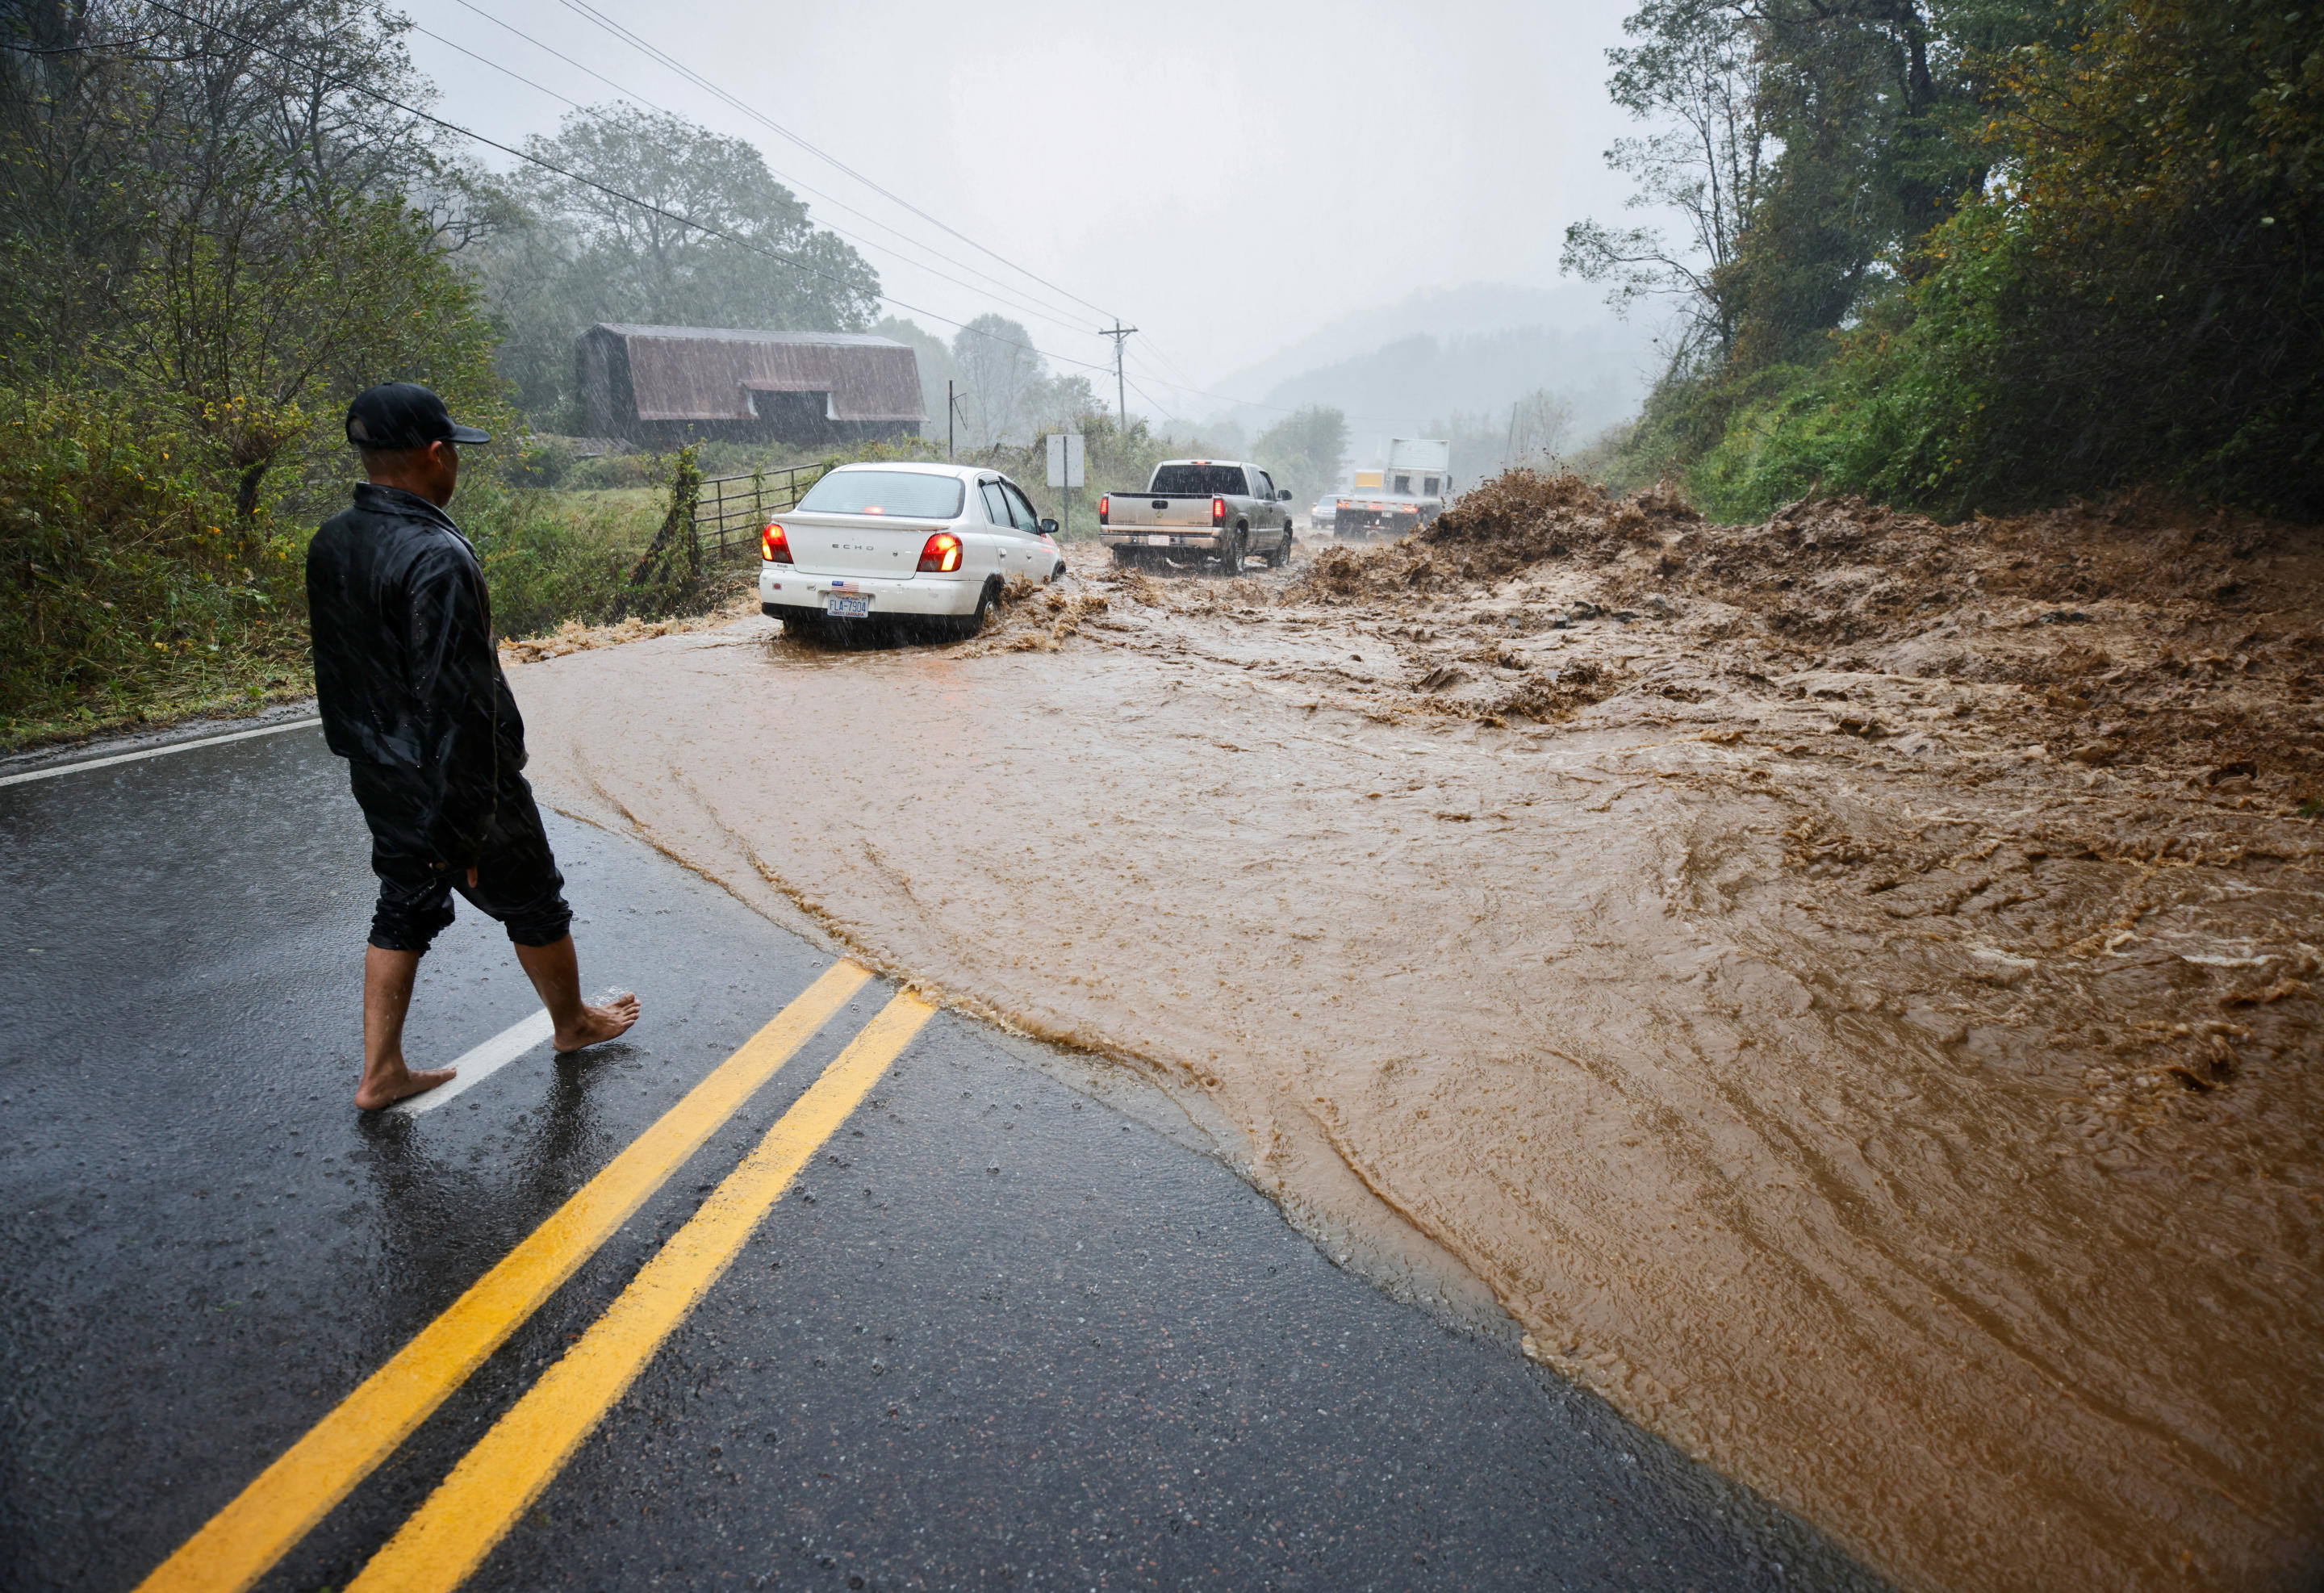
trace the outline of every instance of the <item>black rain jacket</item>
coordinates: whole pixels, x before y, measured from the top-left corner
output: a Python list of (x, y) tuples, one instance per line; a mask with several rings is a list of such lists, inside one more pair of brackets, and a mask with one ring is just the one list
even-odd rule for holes
[(410, 492), (365, 483), (355, 488), (353, 507), (324, 523), (309, 548), (306, 573), (318, 704), (328, 746), (337, 755), (364, 764), (410, 794), (410, 830), (399, 847), (447, 869), (464, 870), (477, 861), (502, 777), (525, 763), (522, 723), (500, 667), (492, 629), (488, 592), (475, 550), (445, 511)]

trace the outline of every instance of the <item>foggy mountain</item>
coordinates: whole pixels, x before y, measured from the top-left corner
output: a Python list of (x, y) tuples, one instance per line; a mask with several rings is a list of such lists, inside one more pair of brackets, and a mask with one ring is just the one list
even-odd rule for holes
[(1322, 403), (1345, 411), (1351, 430), (1351, 464), (1370, 464), (1383, 452), (1388, 436), (1419, 434), (1463, 416), (1472, 428), (1493, 429), (1507, 422), (1512, 403), (1545, 389), (1572, 405), (1575, 442), (1635, 413), (1660, 367), (1652, 326), (1642, 318), (1621, 321), (1604, 308), (1599, 290), (1575, 283), (1549, 290), (1504, 283), (1475, 283), (1459, 289), (1425, 292), (1343, 318), (1220, 381), (1218, 391), (1253, 397), (1259, 403), (1222, 408), (1196, 428), (1206, 436), (1262, 430), (1286, 410)]

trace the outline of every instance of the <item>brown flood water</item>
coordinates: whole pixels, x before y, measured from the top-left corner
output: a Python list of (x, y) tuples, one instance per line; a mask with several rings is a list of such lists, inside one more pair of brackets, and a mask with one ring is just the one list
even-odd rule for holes
[[(2324, 1537), (2324, 1220), (2311, 994), (2321, 912), (2313, 860), (2255, 840), (2275, 820), (2163, 798), (2116, 776), (2020, 767), (2008, 687), (1911, 678), (1880, 668), (1780, 674), (1766, 660), (1730, 693), (1700, 638), (1602, 621), (1545, 633), (1529, 626), (1564, 599), (1523, 581), (1444, 612), (1480, 674), (1551, 681), (1544, 658), (1590, 660), (1621, 691), (1545, 726), (1406, 710), (1443, 634), (1391, 614), (1278, 600), (1282, 578), (1221, 601), (1218, 582), (1111, 583), (1111, 607), (1061, 642), (825, 654), (774, 641), (761, 619), (513, 668), (544, 796), (573, 813), (637, 831), (770, 913), (804, 907), (839, 942), (941, 994), (1142, 1072), (1194, 1109), (1249, 1178), (1308, 1228), (1386, 1273), (1480, 1279), (1526, 1330), (1529, 1351), (1646, 1425), (1805, 1516), (1904, 1586), (1964, 1589), (2294, 1587), (2313, 1575)], [(1945, 738), (1902, 755), (1836, 728), (1832, 692), (1948, 727)], [(2143, 859), (2087, 839), (2148, 820), (2183, 837), (2176, 856)]]

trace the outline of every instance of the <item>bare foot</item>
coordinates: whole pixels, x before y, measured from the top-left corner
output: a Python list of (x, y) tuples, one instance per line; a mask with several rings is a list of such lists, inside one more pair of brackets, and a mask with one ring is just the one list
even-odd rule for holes
[(609, 999), (604, 1006), (583, 1005), (581, 1022), (571, 1030), (558, 1028), (554, 1036), (554, 1046), (559, 1056), (621, 1036), (638, 1021), (642, 1008), (633, 992), (625, 992)]
[(367, 1073), (355, 1096), (360, 1110), (377, 1111), (397, 1101), (440, 1086), (454, 1078), (456, 1070), (448, 1068), (412, 1070), (400, 1061), (374, 1074)]

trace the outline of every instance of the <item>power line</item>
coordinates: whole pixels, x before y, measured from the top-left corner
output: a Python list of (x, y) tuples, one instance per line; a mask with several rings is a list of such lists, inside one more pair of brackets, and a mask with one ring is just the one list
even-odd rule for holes
[[(838, 287), (851, 290), (858, 290), (858, 285), (812, 266), (786, 253), (767, 247), (741, 235), (673, 210), (654, 202), (566, 168), (529, 152), (488, 137), (472, 129), (366, 87), (350, 78), (332, 78), (332, 87), (355, 92), (408, 115), (551, 172), (565, 179), (711, 236), (721, 238), (750, 252), (763, 256), (800, 273), (817, 278)], [(1106, 365), (1043, 350), (1029, 342), (1019, 342), (998, 336), (883, 292), (875, 292), (872, 296), (881, 302), (982, 338), (1082, 369), (1102, 373), (1109, 369)], [(296, 58), (281, 50), (242, 36), (217, 23), (184, 12), (162, 0), (146, 0), (152, 7), (243, 46), (291, 64), (299, 64)], [(915, 212), (981, 250), (983, 246), (958, 233), (933, 216), (929, 216), (789, 132), (770, 122), (767, 122), (768, 125), (843, 170)], [(1217, 401), (1286, 414), (1297, 412), (1295, 407), (1266, 403), (1209, 391), (1148, 373), (1155, 379), (1174, 391), (1210, 398)], [(765, 122), (765, 118), (706, 81), (700, 80), (705, 87), (756, 119)], [(524, 78), (510, 69), (503, 68), (512, 78), (567, 104), (575, 104), (568, 97)], [(1397, 425), (1414, 419), (1410, 416), (1393, 418), (1349, 415), (1347, 419), (1371, 424)], [(429, 36), (480, 60), (484, 59), (424, 29), (419, 29)], [(632, 40), (637, 48), (659, 60), (659, 52), (641, 41)], [(626, 31), (593, 15), (617, 36), (626, 36)], [(1138, 388), (1142, 397), (1158, 410), (1166, 409), (1141, 388)], [(562, 0), (570, 7), (586, 13), (587, 9), (582, 0)], [(672, 69), (688, 76), (694, 76), (679, 63), (667, 62)], [(1118, 380), (1135, 388), (1135, 383), (1127, 382), (1126, 375), (1117, 367)], [(1088, 303), (1063, 289), (1055, 289), (1079, 302)], [(994, 253), (993, 257), (1012, 265), (1012, 269), (1024, 270)], [(1026, 271), (1026, 275), (1038, 281), (1045, 281)], [(956, 279), (945, 278), (965, 288), (968, 284), (959, 283)], [(1122, 328), (1124, 336), (1137, 328)], [(1099, 335), (1113, 336), (1102, 328)], [(1117, 338), (1117, 352), (1121, 347), (1120, 341)], [(591, 76), (601, 76), (591, 71)]]
[[(776, 123), (667, 52), (641, 39), (625, 28), (604, 16), (584, 0), (560, 0), (567, 5), (655, 61), (698, 86), (734, 109), (751, 117), (881, 194), (950, 234), (1038, 282), (1093, 308), (1098, 307), (1041, 278), (954, 229), (937, 218), (921, 210), (789, 130)], [(526, 33), (513, 25), (484, 11), (470, 0), (459, 0), (459, 4), (470, 11), (611, 87), (620, 94), (673, 116), (678, 115), (659, 104), (619, 84)], [(1157, 357), (1177, 373), (1181, 380), (1176, 381), (1151, 373), (1156, 380), (1179, 392), (1206, 397), (1223, 403), (1286, 414), (1297, 412), (1297, 407), (1273, 404), (1222, 394), (1197, 388), (1184, 380), (1185, 373), (1159, 345), (1155, 345), (1149, 336), (1148, 346)], [(502, 71), (512, 78), (577, 109), (585, 108), (568, 97), (542, 86), (420, 25), (413, 23), (415, 30), (482, 63)], [(1128, 386), (1122, 367), (1122, 349), (1127, 336), (1139, 330), (1135, 327), (1122, 327), (1119, 317), (1114, 317), (1114, 328), (1100, 328), (1097, 335), (1111, 337), (1115, 345), (1114, 370), (1119, 388)], [(794, 178), (785, 177), (805, 191), (816, 195), (835, 207), (900, 236), (905, 236), (899, 230), (840, 200)], [(980, 290), (922, 262), (910, 262), (920, 269), (927, 272), (942, 280), (974, 291), (997, 290), (1004, 294), (1010, 292), (995, 279), (964, 263), (955, 262), (964, 270), (971, 271), (991, 285), (991, 290)], [(1063, 327), (1073, 324), (1058, 314), (1050, 313), (1056, 307), (1034, 308), (1021, 300), (1004, 299), (1009, 307)], [(881, 244), (825, 222), (825, 226), (827, 230), (853, 238), (867, 246), (896, 253), (892, 245)], [(1348, 415), (1348, 419), (1370, 424), (1397, 425), (1411, 420), (1413, 417), (1388, 418)], [(1044, 356), (1092, 370), (1103, 371), (1105, 366), (1055, 355)], [(933, 311), (915, 310), (916, 314), (929, 315), (945, 324), (964, 328), (963, 323), (935, 316)], [(1126, 428), (1126, 401), (1118, 395), (1118, 405)], [(470, 134), (471, 137), (505, 150), (507, 146), (498, 144), (477, 134)], [(882, 300), (907, 308), (910, 307), (882, 294)], [(1155, 401), (1141, 389), (1141, 395), (1150, 403)], [(1025, 346), (1037, 354), (1042, 352), (1028, 345), (1011, 346)], [(991, 334), (977, 334), (990, 338)], [(994, 338), (1005, 344), (1007, 339)], [(643, 204), (642, 199), (632, 201)]]
[(1127, 336), (1137, 332), (1139, 328), (1122, 327), (1117, 318), (1111, 328), (1100, 328), (1100, 335), (1111, 337), (1114, 342), (1115, 371), (1117, 377), (1120, 428), (1126, 432), (1128, 428), (1124, 386), (1126, 380), (1123, 363), (1123, 349)]
[(1139, 391), (1143, 400), (1155, 409), (1157, 419), (1167, 419), (1170, 407), (1163, 404), (1155, 400), (1133, 381), (1127, 383), (1131, 391)]
[[(375, 101), (672, 221), (729, 242), (797, 271), (851, 290), (860, 290), (856, 285), (742, 236), (571, 170), (523, 150), (512, 147), (347, 78), (332, 79), (332, 87), (352, 90)], [(1029, 343), (1017, 343), (881, 292), (873, 296), (884, 302), (981, 337), (1069, 364), (1102, 372), (1106, 366), (1044, 352)], [(145, 0), (152, 7), (241, 45), (292, 64), (300, 64), (288, 53), (244, 37), (209, 21), (185, 13), (161, 0)]]
[[(824, 229), (849, 238), (867, 248), (878, 250), (905, 258), (907, 262), (940, 279), (968, 290), (973, 292), (988, 293), (1002, 298), (1009, 308), (1062, 327), (1074, 326), (1074, 322), (1068, 320), (1061, 314), (1051, 314), (1047, 308), (1032, 306), (1009, 296), (1011, 290), (990, 278), (985, 279), (994, 286), (982, 288), (945, 272), (924, 262), (912, 260), (903, 256), (894, 245), (880, 244), (827, 222), (823, 223)], [(412, 23), (412, 30), (438, 42), (538, 91), (578, 110), (585, 110), (588, 107), (557, 90), (546, 87), (501, 63), (468, 49), (420, 24)], [(672, 116), (677, 114), (651, 100), (609, 83), (620, 92), (629, 96), (638, 102)], [(837, 207), (849, 210), (851, 214), (862, 215), (826, 195), (817, 195)], [(811, 193), (817, 192), (802, 183), (797, 186)], [(874, 219), (867, 216), (863, 218), (874, 225), (883, 225)], [(558, 52), (549, 51), (553, 55)], [(558, 60), (567, 59), (559, 55)], [(519, 37), (526, 37), (520, 32)]]
[(680, 76), (885, 198), (965, 244), (1044, 287), (1099, 313), (1111, 317), (1113, 313), (1035, 273), (950, 226), (758, 110), (683, 62), (607, 17), (585, 0), (561, 0), (569, 8)]
[[(997, 294), (1010, 308), (1062, 327), (1079, 327), (1080, 317), (1058, 306), (1040, 304), (1019, 296), (1022, 290), (964, 262), (948, 262), (990, 285), (980, 290), (921, 261), (909, 259), (894, 244), (880, 244), (826, 222), (825, 229), (853, 239), (865, 246), (896, 253), (915, 267), (973, 291)], [(631, 101), (677, 117), (669, 107), (612, 79), (477, 6), (469, 0), (458, 0), (465, 8), (554, 58), (606, 86)], [(901, 239), (915, 249), (927, 248), (898, 228), (787, 173), (774, 171), (774, 175), (829, 205)], [(568, 97), (527, 78), (502, 64), (415, 23), (413, 30), (578, 110), (586, 108)]]

